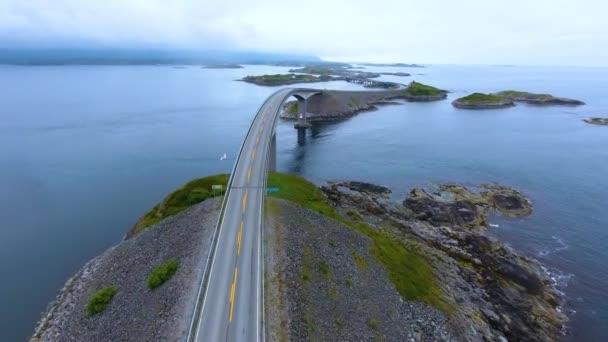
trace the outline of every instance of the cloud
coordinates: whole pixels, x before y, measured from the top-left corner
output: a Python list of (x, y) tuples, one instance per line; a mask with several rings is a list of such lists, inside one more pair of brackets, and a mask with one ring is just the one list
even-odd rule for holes
[(392, 0), (309, 0), (305, 1), (279, 0), (226, 0), (222, 1), (196, 0), (110, 0), (98, 1), (76, 0), (0, 0), (0, 41), (1, 45), (43, 46), (76, 45), (127, 46), (153, 46), (204, 49), (208, 48), (315, 54), (323, 57), (350, 60), (396, 61), (432, 63), (547, 64), (575, 64), (592, 65), (605, 64), (608, 59), (608, 22), (603, 17), (608, 10), (608, 5), (600, 0), (583, 0), (575, 2), (563, 0), (512, 0), (508, 2), (480, 0), (446, 1)]

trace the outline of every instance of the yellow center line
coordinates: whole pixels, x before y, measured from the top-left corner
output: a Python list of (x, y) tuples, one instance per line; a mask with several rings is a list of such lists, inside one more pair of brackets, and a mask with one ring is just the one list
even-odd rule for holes
[(243, 197), (242, 204), (242, 211), (245, 212), (247, 201), (248, 194), (248, 190), (247, 188)]
[(252, 172), (251, 165), (248, 170), (247, 177), (247, 181), (249, 182), (251, 175), (251, 170)]
[(255, 147), (252, 153), (252, 159), (255, 159), (256, 151), (257, 150)]
[(230, 311), (229, 320), (232, 321), (234, 304), (235, 298), (235, 292), (237, 280), (238, 270), (235, 266), (234, 277), (234, 278), (231, 289), (230, 302)]
[(256, 145), (258, 145), (260, 139), (260, 135), (258, 135), (256, 139)]

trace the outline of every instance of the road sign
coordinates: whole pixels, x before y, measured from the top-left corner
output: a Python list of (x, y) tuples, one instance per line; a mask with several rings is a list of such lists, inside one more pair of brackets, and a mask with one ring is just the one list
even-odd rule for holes
[(213, 185), (211, 186), (212, 190), (222, 190), (223, 186), (221, 185)]
[(268, 193), (279, 192), (279, 188), (267, 188), (267, 191)]

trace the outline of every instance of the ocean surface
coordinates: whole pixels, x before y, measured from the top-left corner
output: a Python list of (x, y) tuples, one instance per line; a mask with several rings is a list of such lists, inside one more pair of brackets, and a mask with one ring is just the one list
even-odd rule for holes
[[(243, 69), (214, 70), (191, 66), (82, 66), (28, 67), (0, 66), (0, 267), (3, 276), (0, 285), (0, 341), (22, 341), (28, 339), (41, 313), (65, 283), (85, 262), (119, 241), (138, 218), (170, 192), (192, 178), (229, 171), (249, 124), (264, 99), (277, 88), (261, 87), (234, 80), (249, 75), (286, 72), (287, 67), (247, 66)], [(401, 201), (412, 187), (454, 182), (473, 186), (493, 181), (525, 191), (534, 203), (534, 213), (524, 220), (493, 217), (491, 233), (525, 254), (540, 259), (566, 298), (564, 309), (572, 316), (569, 341), (608, 341), (608, 127), (589, 125), (581, 120), (590, 116), (608, 116), (608, 69), (567, 67), (443, 66), (420, 68), (366, 68), (372, 71), (409, 71), (413, 77), (385, 76), (381, 79), (406, 83), (414, 79), (451, 91), (448, 100), (431, 103), (405, 103), (381, 107), (378, 111), (363, 113), (349, 119), (313, 125), (304, 144), (299, 145), (291, 123), (281, 123), (278, 128), (278, 170), (297, 173), (318, 183), (339, 179), (362, 180), (389, 186), (394, 190), (394, 199)], [(472, 92), (488, 92), (508, 89), (542, 92), (586, 101), (586, 107), (541, 107), (522, 105), (502, 110), (468, 111), (452, 108), (451, 100)], [(357, 85), (341, 82), (312, 84), (315, 88), (360, 89)], [(229, 159), (219, 161), (225, 152)]]

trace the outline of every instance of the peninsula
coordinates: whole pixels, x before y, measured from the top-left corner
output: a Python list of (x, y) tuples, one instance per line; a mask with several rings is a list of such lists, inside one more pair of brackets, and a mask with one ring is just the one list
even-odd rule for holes
[[(482, 185), (479, 192), (454, 184), (445, 184), (433, 189), (414, 188), (403, 203), (390, 201), (391, 188), (361, 182), (331, 182), (320, 188), (299, 176), (271, 172), (267, 186), (280, 189), (267, 197), (264, 231), (264, 247), (266, 334), (268, 340), (434, 340), (502, 341), (506, 340), (555, 341), (567, 319), (559, 309), (561, 299), (539, 263), (512, 250), (499, 241), (483, 234), (489, 228), (488, 217), (491, 212), (523, 218), (532, 212), (531, 201), (521, 192), (500, 185)], [(185, 338), (202, 268), (221, 203), (210, 185), (226, 181), (226, 174), (193, 180), (168, 196), (141, 219), (125, 240), (89, 262), (68, 281), (35, 330), (32, 341), (77, 340), (98, 341), (115, 340), (180, 340)]]

